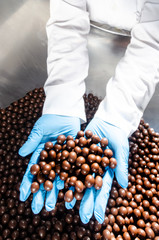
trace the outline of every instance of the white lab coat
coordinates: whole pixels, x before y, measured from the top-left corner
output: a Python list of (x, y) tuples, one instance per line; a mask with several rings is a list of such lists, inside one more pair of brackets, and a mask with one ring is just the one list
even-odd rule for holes
[(124, 56), (117, 65), (115, 74), (109, 81), (106, 88), (106, 96), (99, 106), (96, 116), (121, 128), (129, 136), (136, 130), (145, 109), (155, 90), (155, 86), (159, 80), (159, 0), (66, 0), (50, 0), (50, 18), (46, 27), (48, 39), (48, 57), (47, 61), (48, 77), (44, 86), (46, 97), (43, 109), (43, 114), (54, 114), (72, 116), (78, 116), (82, 121), (86, 121), (83, 98), (82, 97), (85, 91), (85, 84), (84, 80), (88, 74), (89, 63), (87, 45), (87, 38), (90, 28), (90, 19), (102, 23), (106, 23), (115, 27), (131, 30), (131, 39)]

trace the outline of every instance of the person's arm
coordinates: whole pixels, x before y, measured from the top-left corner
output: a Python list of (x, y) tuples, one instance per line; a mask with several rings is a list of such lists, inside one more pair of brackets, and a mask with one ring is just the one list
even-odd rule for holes
[(144, 6), (141, 15), (141, 19), (139, 23), (134, 26), (131, 33), (131, 41), (124, 56), (118, 64), (116, 68), (115, 74), (109, 81), (107, 85), (106, 92), (106, 96), (100, 105), (99, 109), (96, 114), (96, 116), (104, 120), (121, 128), (129, 136), (137, 129), (139, 122), (148, 103), (154, 93), (156, 84), (159, 82), (159, 2), (156, 0), (147, 1)]
[(113, 180), (115, 174), (117, 180), (120, 186), (124, 188), (128, 187), (128, 165), (129, 149), (128, 138), (137, 128), (144, 110), (152, 96), (155, 90), (155, 87), (159, 80), (159, 4), (158, 0), (146, 1), (143, 9), (140, 22), (133, 27), (131, 41), (124, 56), (116, 67), (115, 75), (110, 80), (107, 86), (106, 96), (100, 105), (99, 109), (94, 117), (87, 127), (89, 129), (95, 134), (101, 137), (107, 137), (109, 142), (108, 147), (112, 149), (114, 156), (117, 160), (117, 166), (114, 170), (107, 168), (103, 178), (103, 185), (101, 189), (96, 192), (93, 187), (91, 189), (87, 189), (81, 202), (80, 209), (80, 215), (83, 222), (88, 223), (93, 213), (96, 219), (101, 223), (104, 221), (105, 212)]
[(88, 72), (89, 59), (88, 61), (87, 36), (89, 32), (90, 26), (89, 18), (86, 9), (86, 0), (50, 0), (50, 18), (47, 24), (46, 28), (48, 39), (48, 57), (47, 62), (48, 78), (45, 84), (44, 88), (46, 97), (43, 109), (43, 114), (54, 114), (72, 116), (78, 117), (85, 121), (85, 112), (84, 108), (83, 95), (85, 92), (85, 85), (84, 80), (87, 76)]
[[(84, 80), (87, 75), (88, 69), (88, 65), (87, 42), (86, 38), (89, 31), (89, 23), (88, 14), (85, 9), (86, 5), (85, 0), (66, 0), (51, 0), (50, 4), (51, 17), (47, 24), (48, 44), (48, 59), (47, 63), (48, 71), (48, 78), (45, 85), (46, 100), (45, 101), (43, 110), (43, 114), (36, 122), (25, 144), (19, 149), (19, 154), (24, 157), (31, 153), (33, 153), (22, 181), (20, 188), (20, 200), (25, 202), (31, 192), (30, 188), (34, 177), (30, 172), (31, 166), (39, 161), (41, 149), (44, 149), (44, 145), (47, 141), (51, 141), (55, 145), (58, 135), (63, 134), (66, 136), (71, 135), (75, 138), (80, 128), (80, 119), (85, 120), (85, 115), (83, 99), (85, 88)], [(45, 191), (43, 184), (40, 184), (40, 188), (38, 192), (33, 194), (32, 209), (35, 214), (39, 213), (43, 207), (44, 203), (48, 212), (55, 208), (59, 190), (64, 187), (64, 182), (57, 176), (54, 181), (53, 188), (49, 193)]]

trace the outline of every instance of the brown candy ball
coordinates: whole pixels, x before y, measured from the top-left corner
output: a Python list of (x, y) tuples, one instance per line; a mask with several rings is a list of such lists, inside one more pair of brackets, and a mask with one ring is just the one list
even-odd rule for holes
[(46, 150), (42, 150), (40, 154), (40, 159), (43, 160), (47, 159), (48, 158), (48, 154)]
[(51, 181), (47, 180), (44, 182), (44, 189), (47, 191), (51, 191), (53, 187), (53, 183)]
[(109, 164), (110, 168), (114, 169), (115, 167), (116, 169), (117, 163), (117, 162), (115, 158), (110, 158), (110, 160)]
[(64, 201), (67, 202), (71, 202), (73, 199), (73, 191), (72, 190), (68, 190), (65, 194), (64, 197)]
[(65, 159), (62, 163), (62, 168), (67, 171), (68, 170), (72, 169), (71, 168), (71, 164), (66, 160)]
[(105, 149), (104, 152), (104, 156), (109, 157), (107, 158), (111, 158), (113, 155), (113, 154), (112, 150), (108, 149)]
[(70, 176), (69, 183), (71, 186), (75, 186), (76, 180), (77, 182), (77, 177), (76, 176), (72, 176), (71, 178)]
[(93, 132), (91, 130), (87, 130), (85, 133), (85, 134), (87, 138), (91, 138), (93, 136)]
[(102, 148), (106, 148), (106, 147), (108, 144), (108, 139), (106, 138), (102, 138), (100, 142), (100, 144)]
[(51, 150), (53, 147), (53, 143), (51, 142), (46, 142), (44, 148), (45, 146), (45, 150)]
[(40, 170), (40, 166), (37, 164), (35, 164), (31, 166), (30, 171), (32, 175), (37, 175)]
[(66, 144), (67, 149), (69, 150), (74, 149), (75, 145), (75, 144), (74, 140), (68, 140)]
[(82, 147), (86, 146), (87, 142), (86, 138), (84, 137), (80, 137), (79, 140), (78, 144), (81, 148)]
[(82, 200), (83, 196), (83, 192), (79, 192), (75, 191), (74, 196), (76, 199), (77, 200)]
[(85, 185), (87, 188), (91, 188), (94, 184), (95, 180), (93, 176), (89, 174), (89, 176), (88, 174), (85, 178)]
[(37, 180), (40, 184), (43, 183), (44, 183), (45, 179), (45, 177), (43, 173), (42, 172), (38, 172), (37, 176)]
[(86, 162), (86, 161), (84, 157), (83, 156), (79, 156), (76, 160), (76, 166), (78, 167), (82, 167), (80, 166)]
[(35, 182), (34, 181), (31, 185), (31, 191), (32, 193), (36, 193), (39, 189), (40, 188), (39, 183)]
[(74, 163), (76, 161), (77, 157), (77, 153), (75, 152), (70, 152), (68, 157), (68, 161), (71, 163)]
[(84, 186), (82, 182), (83, 181), (77, 180), (75, 184), (75, 187), (76, 191), (80, 193), (83, 192), (84, 188)]
[(57, 139), (57, 143), (62, 145), (65, 141), (66, 139), (65, 135), (61, 134), (63, 135), (59, 135)]
[(103, 182), (102, 177), (98, 176), (96, 176), (95, 179), (94, 185), (95, 189), (99, 190), (99, 188), (100, 190), (103, 184)]
[(44, 175), (48, 175), (50, 173), (51, 169), (51, 165), (49, 164), (45, 164), (42, 168), (42, 172)]
[(102, 160), (102, 164), (101, 162), (102, 167), (106, 167), (109, 166), (109, 158), (107, 157), (103, 157)]
[(87, 175), (90, 171), (90, 168), (88, 164), (82, 164), (81, 168), (81, 172), (83, 175)]

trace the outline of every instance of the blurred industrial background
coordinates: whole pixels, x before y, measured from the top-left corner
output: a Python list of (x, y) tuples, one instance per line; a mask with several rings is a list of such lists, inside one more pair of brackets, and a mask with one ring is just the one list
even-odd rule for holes
[[(49, 0), (0, 0), (0, 107), (4, 108), (14, 101), (24, 96), (29, 91), (37, 87), (42, 87), (47, 77), (46, 63), (47, 53), (47, 39), (45, 30), (45, 26), (49, 16)], [(123, 55), (129, 42), (130, 38), (129, 36), (122, 36), (118, 34), (113, 34), (107, 31), (103, 31), (92, 26), (88, 39), (88, 45), (90, 61), (89, 77), (86, 79), (87, 93), (91, 92), (101, 98), (103, 98), (105, 94), (105, 86), (110, 77), (113, 75), (116, 65)], [(159, 86), (157, 86), (155, 93), (144, 113), (144, 119), (157, 131), (159, 131), (159, 108), (158, 104), (159, 100)], [(101, 26), (106, 30), (105, 26)]]

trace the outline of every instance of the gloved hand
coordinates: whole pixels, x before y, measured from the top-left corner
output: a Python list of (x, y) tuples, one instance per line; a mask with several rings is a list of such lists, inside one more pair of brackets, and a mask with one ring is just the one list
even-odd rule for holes
[[(30, 188), (34, 177), (30, 172), (30, 169), (32, 165), (38, 162), (41, 150), (43, 149), (46, 142), (51, 141), (55, 144), (58, 135), (63, 134), (66, 136), (71, 135), (75, 138), (77, 133), (80, 129), (80, 119), (76, 117), (63, 116), (51, 114), (45, 114), (38, 119), (33, 128), (25, 144), (20, 148), (19, 153), (22, 157), (26, 156), (33, 152), (33, 153), (24, 176), (20, 188), (20, 200), (25, 201), (29, 196), (31, 192)], [(53, 189), (46, 193), (42, 183), (38, 192), (33, 194), (32, 206), (32, 211), (36, 214), (40, 212), (43, 206), (45, 200), (45, 207), (48, 212), (55, 208), (59, 190), (64, 188), (64, 181), (60, 180), (59, 176), (56, 177), (53, 183)], [(46, 196), (46, 201), (45, 199)]]
[[(117, 166), (114, 170), (107, 167), (105, 173), (103, 177), (103, 185), (101, 189), (96, 191), (94, 187), (86, 190), (84, 196), (81, 202), (79, 211), (80, 217), (83, 223), (88, 223), (94, 212), (94, 216), (99, 223), (103, 223), (105, 215), (105, 212), (113, 180), (115, 174), (117, 180), (121, 187), (126, 188), (128, 185), (128, 164), (129, 148), (128, 139), (124, 132), (119, 128), (98, 118), (94, 118), (88, 125), (85, 131), (90, 130), (94, 133), (92, 134), (97, 134), (101, 138), (106, 137), (109, 142), (108, 146), (114, 153), (113, 157), (115, 157), (117, 161)], [(67, 205), (68, 208), (72, 208), (76, 201), (72, 201), (71, 203)]]

